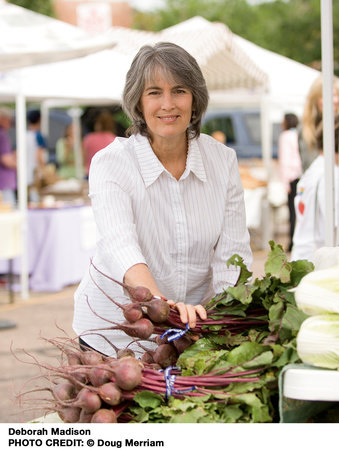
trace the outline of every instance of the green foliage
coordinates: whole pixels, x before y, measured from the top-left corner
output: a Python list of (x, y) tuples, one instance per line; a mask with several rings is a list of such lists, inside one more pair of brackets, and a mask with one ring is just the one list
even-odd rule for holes
[(54, 17), (54, 12), (52, 0), (8, 0), (8, 3), (14, 4), (21, 7), (32, 10), (32, 11), (52, 17)]
[[(265, 276), (261, 279), (255, 279), (253, 283), (249, 281), (252, 274), (247, 269), (239, 255), (233, 255), (226, 264), (240, 268), (240, 273), (237, 286), (230, 288), (212, 300), (206, 307), (228, 315), (230, 310), (237, 315), (240, 321), (243, 317), (261, 319), (236, 334), (227, 333), (223, 335), (218, 334), (219, 328), (213, 329), (198, 340), (180, 355), (176, 364), (181, 370), (181, 375), (185, 377), (202, 377), (206, 380), (210, 380), (212, 376), (227, 376), (229, 381), (222, 386), (200, 391), (203, 397), (189, 396), (179, 399), (171, 396), (166, 403), (164, 396), (147, 392), (140, 392), (135, 396), (133, 404), (129, 409), (134, 422), (165, 423), (252, 423), (274, 422), (278, 420), (275, 400), (278, 395), (278, 379), (281, 369), (287, 364), (300, 362), (296, 349), (296, 337), (302, 322), (308, 317), (296, 307), (292, 290), (306, 274), (313, 270), (313, 265), (305, 261), (287, 262), (287, 258), (281, 246), (271, 241), (270, 250), (265, 266)], [(192, 385), (199, 382), (195, 378), (191, 378)]]
[[(245, 0), (187, 0), (183, 2), (179, 0), (167, 0), (166, 6), (162, 9), (149, 13), (136, 13), (134, 20), (134, 27), (147, 30), (158, 31), (198, 15), (203, 17), (210, 21), (216, 21), (224, 23), (235, 33), (265, 48), (305, 64), (319, 67), (321, 59), (321, 45), (320, 0), (279, 0), (251, 5)], [(339, 2), (334, 0), (333, 5), (334, 66), (339, 73)]]

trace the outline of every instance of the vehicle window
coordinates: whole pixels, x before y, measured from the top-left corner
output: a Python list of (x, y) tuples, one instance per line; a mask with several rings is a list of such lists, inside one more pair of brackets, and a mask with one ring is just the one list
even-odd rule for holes
[(252, 144), (257, 144), (257, 145), (261, 144), (261, 134), (260, 115), (258, 114), (244, 114), (244, 120), (249, 133), (250, 139)]
[(212, 135), (213, 132), (218, 131), (222, 131), (226, 136), (226, 140), (227, 144), (235, 143), (235, 138), (233, 125), (231, 117), (216, 117), (211, 119), (210, 119), (205, 122), (202, 128), (202, 132), (207, 134)]

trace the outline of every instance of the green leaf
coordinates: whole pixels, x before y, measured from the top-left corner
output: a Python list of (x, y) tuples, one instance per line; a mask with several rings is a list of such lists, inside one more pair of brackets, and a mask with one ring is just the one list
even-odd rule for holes
[(251, 285), (237, 284), (236, 286), (227, 288), (227, 292), (229, 293), (237, 300), (243, 304), (246, 305), (250, 304), (252, 301), (252, 294), (256, 289), (257, 288)]
[(293, 286), (297, 286), (300, 282), (303, 277), (314, 270), (314, 265), (310, 261), (304, 260), (299, 260), (295, 261), (290, 262), (292, 266), (291, 279), (291, 285)]
[(140, 406), (145, 409), (149, 408), (153, 409), (159, 406), (163, 403), (163, 400), (161, 396), (152, 392), (148, 391), (144, 391), (137, 393), (134, 398), (134, 401)]
[(244, 363), (249, 363), (249, 361), (253, 361), (255, 357), (266, 351), (267, 347), (255, 342), (249, 342), (249, 341), (241, 344), (230, 351), (227, 357), (228, 362), (234, 365), (244, 365)]
[(287, 283), (291, 280), (290, 276), (292, 269), (292, 265), (287, 261), (287, 257), (281, 245), (280, 244), (276, 244), (272, 241), (269, 242), (271, 249), (268, 255), (268, 258), (265, 264), (265, 272), (266, 274), (278, 279), (283, 283)]
[(237, 254), (234, 254), (233, 256), (228, 259), (226, 263), (227, 267), (231, 265), (235, 266), (240, 268), (240, 272), (239, 277), (237, 282), (237, 286), (239, 284), (246, 283), (251, 276), (252, 276), (252, 272), (249, 271), (243, 261), (243, 258)]

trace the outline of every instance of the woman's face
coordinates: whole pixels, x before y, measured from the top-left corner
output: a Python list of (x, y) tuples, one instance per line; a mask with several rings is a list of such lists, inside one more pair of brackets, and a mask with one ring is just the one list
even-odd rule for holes
[(160, 69), (153, 80), (145, 84), (145, 88), (141, 97), (140, 106), (149, 132), (152, 138), (153, 142), (159, 139), (169, 139), (181, 136), (186, 139), (186, 131), (191, 120), (192, 112), (192, 105), (193, 97), (191, 91), (184, 86), (180, 85), (164, 76), (163, 72)]

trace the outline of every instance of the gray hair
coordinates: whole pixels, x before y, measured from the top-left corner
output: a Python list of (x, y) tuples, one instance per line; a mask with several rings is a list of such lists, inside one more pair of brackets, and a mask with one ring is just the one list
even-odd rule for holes
[(145, 120), (140, 108), (140, 100), (145, 87), (146, 82), (151, 81), (155, 75), (156, 71), (160, 68), (169, 78), (174, 80), (191, 91), (193, 99), (192, 104), (192, 117), (187, 134), (190, 139), (200, 135), (202, 117), (207, 108), (209, 98), (206, 83), (200, 68), (194, 57), (181, 47), (173, 43), (167, 42), (158, 42), (154, 46), (148, 45), (141, 47), (133, 60), (130, 68), (127, 74), (122, 100), (122, 105), (123, 109), (132, 122), (126, 133), (128, 135), (139, 133), (150, 138)]

